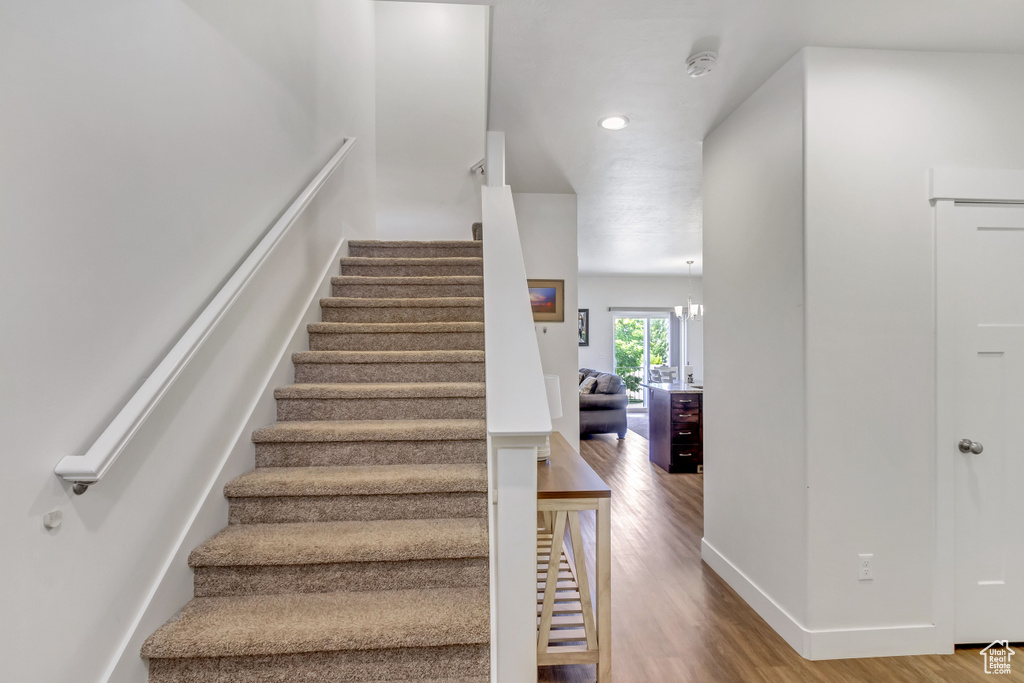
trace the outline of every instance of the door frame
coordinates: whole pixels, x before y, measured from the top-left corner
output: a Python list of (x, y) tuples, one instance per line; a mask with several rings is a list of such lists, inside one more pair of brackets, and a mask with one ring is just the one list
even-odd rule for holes
[(960, 202), (987, 203), (1024, 203), (1024, 170), (1002, 170), (943, 168), (931, 168), (928, 199), (934, 208), (936, 333), (935, 338), (936, 369), (935, 380), (936, 396), (935, 507), (936, 553), (933, 592), (933, 612), (936, 631), (936, 653), (953, 653), (955, 644), (955, 460), (950, 454), (958, 438), (952, 425), (952, 406), (957, 387), (955, 380), (956, 361), (950, 342), (958, 318), (949, 303), (955, 282), (950, 275), (956, 271), (957, 255), (947, 244), (949, 230), (955, 219), (955, 203)]

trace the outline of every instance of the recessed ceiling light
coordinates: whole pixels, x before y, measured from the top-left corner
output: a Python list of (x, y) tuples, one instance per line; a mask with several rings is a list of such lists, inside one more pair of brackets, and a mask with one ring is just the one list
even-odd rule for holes
[(599, 126), (607, 130), (619, 130), (626, 127), (630, 120), (624, 115), (612, 115), (601, 119), (599, 122)]

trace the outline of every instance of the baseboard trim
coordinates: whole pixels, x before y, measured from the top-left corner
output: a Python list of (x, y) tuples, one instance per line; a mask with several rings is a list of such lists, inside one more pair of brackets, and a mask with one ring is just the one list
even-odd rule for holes
[(934, 624), (921, 624), (845, 629), (813, 630), (806, 628), (705, 539), (702, 539), (702, 559), (760, 616), (801, 656), (809, 660), (817, 660), (938, 654), (936, 628)]
[(808, 658), (807, 631), (783, 608), (774, 601), (706, 540), (701, 539), (702, 560), (707, 564), (760, 616), (801, 656)]
[(934, 624), (922, 624), (885, 627), (808, 631), (809, 653), (806, 658), (810, 660), (818, 660), (939, 654), (936, 645), (937, 632)]

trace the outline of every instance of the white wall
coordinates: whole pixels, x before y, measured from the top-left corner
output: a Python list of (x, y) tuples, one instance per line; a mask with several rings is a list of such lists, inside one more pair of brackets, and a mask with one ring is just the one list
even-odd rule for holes
[[(695, 301), (703, 302), (701, 277), (693, 277), (691, 286), (687, 277), (665, 276), (579, 276), (579, 308), (589, 308), (590, 324), (590, 345), (578, 347), (578, 366), (614, 373), (614, 338), (613, 319), (615, 314), (609, 311), (609, 307), (649, 307), (672, 308), (678, 305), (685, 305), (688, 291), (692, 291)], [(699, 383), (703, 380), (703, 321), (694, 321), (686, 325), (687, 358), (694, 367), (695, 380)], [(685, 365), (686, 358), (681, 358), (680, 366)], [(673, 318), (675, 325), (679, 319)]]
[(382, 239), (471, 239), (471, 224), (480, 220), (480, 175), (472, 175), (468, 169), (483, 158), (486, 125), (488, 8), (483, 6), (389, 1), (376, 4), (378, 233)]
[[(807, 48), (765, 87), (790, 102), (789, 113), (772, 106), (763, 89), (705, 140), (705, 284), (709, 308), (728, 308), (729, 315), (706, 320), (709, 353), (706, 440), (706, 539), (741, 571), (731, 578), (752, 603), (751, 585), (778, 604), (759, 603), (763, 615), (806, 595), (806, 614), (790, 611), (806, 656), (819, 658), (945, 651), (934, 627), (933, 578), (936, 572), (935, 497), (934, 216), (928, 201), (928, 171), (930, 167), (1024, 168), (1024, 132), (1018, 124), (1024, 92), (1012, 86), (1024, 79), (1024, 57)], [(794, 597), (782, 598), (777, 585), (783, 577), (778, 544), (765, 545), (759, 518), (775, 529), (806, 529), (806, 578), (798, 574), (785, 582)], [(768, 319), (757, 319), (744, 299), (745, 268), (767, 261), (777, 270), (756, 289), (774, 299)], [(800, 505), (766, 500), (764, 492), (732, 490), (735, 478), (748, 479), (748, 467), (770, 487), (787, 486)], [(758, 457), (742, 462), (723, 419), (757, 428)], [(779, 346), (770, 367), (780, 381), (760, 388), (767, 377), (744, 364), (756, 345)], [(803, 370), (806, 429), (798, 416), (760, 421), (757, 416), (802, 399), (795, 378)], [(802, 465), (788, 474), (779, 468), (794, 461), (767, 451), (780, 442), (807, 449)], [(857, 553), (874, 553), (875, 581), (857, 581)], [(751, 221), (786, 196), (791, 204), (784, 221)], [(746, 371), (727, 397), (718, 373)], [(774, 165), (758, 162), (768, 146), (777, 147)], [(772, 120), (789, 132), (783, 136), (763, 127)], [(715, 458), (733, 463), (731, 474), (715, 467)], [(721, 344), (729, 338), (753, 340), (745, 345)], [(803, 99), (803, 144), (797, 135)], [(805, 88), (799, 78), (799, 64), (805, 64)], [(729, 330), (719, 327), (724, 318), (734, 321)], [(797, 202), (803, 184), (802, 217)]]
[[(217, 479), (251, 462), (252, 450), (236, 448), (247, 440), (246, 420), (342, 236), (372, 236), (374, 223), (373, 6), (364, 0), (300, 0), (286, 5), (268, 0), (157, 0), (142, 4), (100, 0), (84, 6), (47, 2), (9, 4), (0, 23), (1, 100), (5, 103), (0, 138), (0, 286), (7, 296), (0, 298), (3, 460), (7, 490), (0, 499), (0, 539), (7, 559), (0, 567), (5, 618), (0, 623), (0, 654), (8, 680), (100, 682), (119, 659), (119, 649), (138, 618), (168, 618), (191, 595), (188, 567), (176, 564), (168, 571), (169, 588), (151, 606), (148, 599), (195, 513), (198, 528), (214, 528), (205, 500), (218, 500), (220, 525), (227, 519)], [(346, 163), (235, 306), (103, 481), (78, 498), (53, 475), (59, 457), (84, 452), (272, 221), (333, 153), (344, 135), (360, 139)], [(130, 642), (117, 680), (145, 681), (144, 666)], [(47, 533), (41, 515), (56, 508), (64, 512), (64, 527)], [(256, 417), (270, 421), (272, 401), (257, 405)]]
[[(869, 627), (932, 623), (932, 577), (935, 570), (935, 495), (934, 216), (927, 198), (928, 169), (934, 166), (977, 168), (1024, 168), (1024, 130), (1019, 123), (1024, 100), (1024, 57), (808, 49), (807, 53), (806, 240), (809, 499), (809, 623), (813, 628)], [(858, 553), (874, 553), (877, 578), (869, 584), (857, 582), (849, 572)]]
[(565, 323), (535, 323), (542, 365), (544, 373), (559, 375), (563, 416), (552, 421), (555, 429), (561, 433), (574, 448), (578, 448), (579, 436), (579, 409), (577, 381), (577, 355), (578, 341), (576, 332), (577, 288), (577, 213), (576, 194), (534, 194), (514, 193), (513, 198), (520, 234), (527, 277), (531, 279), (564, 279)]
[[(720, 558), (743, 572), (753, 585), (801, 623), (806, 617), (806, 504), (804, 439), (802, 158), (804, 61), (798, 57), (787, 64), (704, 140), (704, 197), (703, 296), (708, 312), (704, 321), (705, 360), (704, 429), (705, 540)], [(705, 559), (726, 577), (715, 557), (705, 552)]]

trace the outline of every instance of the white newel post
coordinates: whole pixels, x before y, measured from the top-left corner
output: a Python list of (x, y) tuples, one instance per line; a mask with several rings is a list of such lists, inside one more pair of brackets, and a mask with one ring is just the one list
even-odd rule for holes
[(537, 442), (543, 439), (523, 439), (513, 439), (492, 438), (491, 452), (493, 456), (496, 488), (492, 500), (495, 524), (496, 631), (494, 635), (497, 646), (496, 680), (503, 682), (535, 682), (537, 677), (536, 592), (537, 533), (536, 512), (537, 462)]

